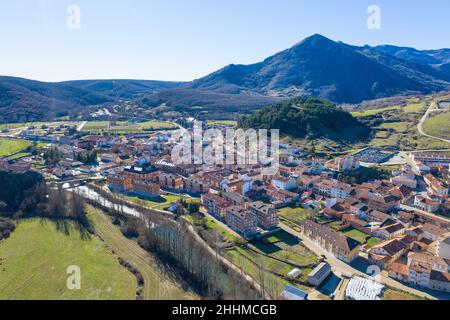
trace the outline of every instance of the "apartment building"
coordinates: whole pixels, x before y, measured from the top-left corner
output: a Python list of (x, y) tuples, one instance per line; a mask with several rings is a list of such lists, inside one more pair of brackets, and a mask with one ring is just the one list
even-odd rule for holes
[(231, 204), (224, 199), (222, 198), (218, 195), (210, 193), (206, 194), (203, 194), (201, 198), (202, 199), (202, 203), (208, 212), (210, 214), (216, 218), (220, 220), (225, 220), (226, 212), (226, 208), (230, 207), (233, 204)]
[(279, 223), (279, 211), (272, 205), (266, 204), (262, 202), (250, 202), (248, 205), (248, 209), (254, 214), (255, 214), (258, 220), (258, 225), (262, 228), (267, 230), (272, 229), (277, 227)]
[(240, 206), (233, 206), (226, 208), (226, 224), (233, 230), (239, 234), (246, 238), (250, 237), (256, 234), (257, 230), (258, 223), (258, 219), (256, 215), (248, 210)]

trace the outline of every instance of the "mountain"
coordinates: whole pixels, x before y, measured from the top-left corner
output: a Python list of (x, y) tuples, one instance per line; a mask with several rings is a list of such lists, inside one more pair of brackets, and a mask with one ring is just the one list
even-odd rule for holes
[(154, 93), (163, 90), (178, 88), (186, 84), (182, 82), (156, 81), (150, 80), (80, 80), (78, 81), (71, 81), (63, 82), (63, 84), (83, 89), (115, 98), (126, 99), (132, 99), (140, 96), (141, 95)]
[(259, 63), (248, 65), (230, 65), (209, 75), (191, 82), (175, 82), (136, 80), (86, 80), (49, 83), (10, 77), (0, 77), (0, 122), (31, 121), (47, 120), (68, 115), (88, 114), (100, 105), (106, 106), (118, 103), (122, 100), (133, 100), (143, 112), (162, 106), (170, 111), (182, 111), (202, 117), (211, 116), (229, 117), (232, 112), (237, 119), (237, 113), (244, 114), (279, 101), (299, 96), (313, 96), (339, 103), (358, 103), (369, 100), (399, 95), (420, 94), (450, 90), (450, 49), (426, 50), (385, 45), (376, 47), (364, 46), (360, 47), (334, 41), (320, 35), (313, 35), (290, 48), (274, 55)]
[(389, 45), (379, 46), (373, 48), (380, 52), (385, 53), (403, 60), (429, 66), (434, 68), (439, 71), (445, 73), (446, 75), (450, 75), (450, 49), (430, 50), (418, 50), (413, 48), (407, 47), (401, 47)]
[(365, 139), (371, 131), (365, 125), (361, 123), (349, 113), (343, 110), (330, 102), (316, 98), (310, 97), (300, 97), (273, 105), (264, 108), (247, 117), (242, 118), (239, 122), (239, 126), (243, 128), (266, 129), (280, 129), (280, 133), (300, 138), (313, 138), (324, 137), (335, 140), (350, 139)]
[[(341, 103), (355, 103), (367, 100), (410, 92), (421, 93), (426, 93), (443, 90), (450, 88), (450, 79), (446, 73), (427, 64), (418, 63), (412, 60), (405, 60), (388, 52), (369, 47), (356, 47), (333, 41), (321, 35), (314, 35), (297, 44), (291, 48), (276, 54), (259, 63), (248, 65), (230, 65), (190, 84), (190, 88), (224, 93), (262, 95), (288, 97), (303, 95), (311, 95)], [(440, 54), (436, 53), (435, 58)]]
[(140, 104), (147, 107), (156, 107), (164, 104), (174, 111), (194, 112), (196, 110), (201, 110), (201, 113), (247, 113), (282, 100), (281, 98), (256, 95), (233, 94), (216, 92), (208, 90), (204, 90), (185, 88), (177, 88), (179, 89), (164, 90), (145, 96), (139, 100)]
[(81, 111), (101, 105), (115, 103), (120, 99), (134, 99), (142, 95), (170, 88), (175, 88), (182, 85), (182, 83), (174, 82), (129, 80), (94, 80), (59, 82), (60, 83), (50, 83), (12, 77), (0, 77), (0, 122), (21, 122), (47, 120), (57, 117), (72, 115), (77, 115)]
[(60, 83), (47, 83), (19, 78), (7, 77), (0, 77), (0, 122), (32, 121), (43, 120), (50, 116), (62, 116), (67, 115), (79, 108), (83, 108), (89, 106), (112, 102), (113, 100), (107, 96), (99, 94), (80, 88)]

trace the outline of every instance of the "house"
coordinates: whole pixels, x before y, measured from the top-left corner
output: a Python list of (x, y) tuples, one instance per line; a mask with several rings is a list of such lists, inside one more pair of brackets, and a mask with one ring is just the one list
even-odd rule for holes
[(244, 196), (238, 193), (234, 192), (223, 192), (222, 195), (223, 198), (228, 202), (235, 206), (244, 206), (250, 200)]
[(408, 256), (408, 277), (407, 282), (414, 285), (440, 291), (450, 292), (450, 281), (449, 266), (446, 261), (438, 257), (429, 254), (417, 253), (410, 253)]
[(318, 194), (331, 198), (345, 199), (349, 198), (353, 190), (354, 190), (351, 185), (333, 180), (323, 179), (314, 185), (313, 191)]
[(323, 282), (331, 273), (332, 270), (330, 265), (325, 262), (321, 262), (308, 276), (308, 283), (316, 287), (319, 287)]
[(382, 212), (375, 210), (372, 209), (367, 212), (365, 216), (367, 221), (370, 222), (378, 222), (382, 224), (386, 222), (387, 220), (391, 219), (391, 216)]
[(409, 270), (407, 265), (395, 262), (390, 266), (389, 271), (389, 277), (398, 280), (402, 282), (407, 282), (408, 280)]
[(400, 198), (396, 196), (389, 194), (383, 194), (375, 192), (369, 192), (368, 195), (368, 205), (369, 207), (382, 212), (389, 212), (398, 207), (400, 203)]
[(225, 220), (227, 225), (233, 230), (239, 234), (246, 238), (250, 237), (256, 234), (258, 224), (258, 220), (255, 214), (244, 208), (240, 206), (231, 206), (226, 208), (226, 215)]
[(342, 216), (342, 220), (343, 224), (350, 226), (362, 232), (367, 234), (369, 236), (371, 232), (370, 225), (366, 221), (359, 219), (356, 215), (350, 214), (345, 214)]
[(405, 253), (409, 249), (406, 244), (398, 239), (392, 239), (379, 244), (375, 246), (369, 250), (369, 261), (374, 264), (382, 268), (385, 268), (393, 263)]
[(262, 202), (250, 202), (248, 205), (248, 209), (254, 214), (255, 214), (258, 220), (258, 225), (262, 228), (267, 230), (272, 229), (277, 227), (279, 223), (279, 211), (272, 205), (266, 204)]
[(446, 272), (442, 272), (434, 270), (432, 270), (430, 274), (429, 285), (429, 289), (445, 292), (450, 292), (450, 273)]
[(399, 237), (405, 234), (405, 227), (400, 223), (394, 223), (396, 224), (389, 225), (374, 231), (374, 235), (379, 238), (387, 240)]
[(133, 179), (132, 176), (124, 174), (119, 174), (117, 175), (112, 175), (107, 177), (108, 187), (114, 192), (122, 193), (131, 194), (141, 197), (151, 199), (155, 199), (159, 197), (160, 193), (160, 186), (148, 180)]
[(287, 285), (284, 289), (280, 295), (279, 299), (282, 300), (307, 300), (308, 296), (309, 295), (305, 292), (297, 288)]
[(146, 181), (147, 182), (141, 181), (133, 181), (132, 188), (132, 193), (137, 196), (140, 197), (150, 199), (156, 199), (159, 197), (160, 193), (160, 186), (157, 184)]
[(421, 225), (419, 226), (413, 227), (406, 229), (405, 233), (406, 235), (414, 237), (414, 238), (416, 241), (420, 241), (424, 236), (424, 232), (422, 229), (423, 226)]
[(450, 260), (450, 236), (449, 236), (445, 238), (444, 237), (439, 240), (437, 246), (437, 256), (444, 259)]
[(416, 195), (414, 199), (414, 206), (417, 208), (421, 209), (421, 210), (433, 213), (438, 211), (440, 206), (440, 203), (432, 200), (421, 195)]
[(297, 185), (297, 180), (293, 177), (283, 177), (282, 176), (278, 177), (272, 178), (271, 182), (272, 186), (276, 188), (278, 190), (287, 190), (287, 191), (296, 189)]
[(153, 176), (154, 181), (159, 184), (163, 188), (173, 191), (178, 192), (184, 189), (184, 183), (183, 178), (174, 174), (160, 172)]
[(413, 179), (401, 176), (397, 176), (399, 177), (394, 177), (390, 179), (391, 183), (397, 186), (405, 186), (410, 188), (413, 189), (417, 188), (417, 181), (414, 177)]
[(431, 194), (435, 193), (441, 196), (446, 197), (449, 195), (449, 186), (445, 183), (441, 181), (436, 178), (431, 174), (428, 174), (424, 176), (424, 180), (428, 186), (428, 190)]
[(423, 237), (432, 241), (435, 241), (439, 239), (449, 233), (449, 230), (430, 223), (427, 223), (423, 225), (422, 230), (424, 233)]
[(355, 171), (359, 169), (360, 167), (360, 162), (358, 158), (351, 156), (347, 157), (340, 157), (336, 158), (335, 163), (336, 167), (339, 172), (346, 172)]
[(361, 243), (355, 240), (337, 232), (325, 226), (320, 225), (310, 220), (305, 220), (301, 226), (301, 230), (304, 235), (316, 243), (324, 249), (334, 255), (338, 258), (346, 262), (350, 262), (359, 256), (359, 254)]
[(273, 204), (277, 207), (281, 207), (286, 206), (295, 202), (299, 200), (299, 195), (295, 193), (283, 190), (276, 190), (268, 189), (266, 192), (272, 201)]
[(209, 184), (203, 180), (199, 178), (194, 177), (191, 177), (184, 179), (184, 189), (187, 193), (194, 194), (201, 194), (209, 192), (210, 188)]

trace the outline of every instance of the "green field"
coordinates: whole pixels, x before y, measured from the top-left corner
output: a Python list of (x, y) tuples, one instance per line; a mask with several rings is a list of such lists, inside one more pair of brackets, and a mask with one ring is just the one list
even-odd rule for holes
[[(94, 236), (87, 238), (81, 236), (79, 231), (70, 223), (62, 228), (57, 228), (55, 224), (47, 220), (34, 219), (21, 221), (9, 239), (0, 244), (0, 257), (1, 261), (0, 278), (0, 299), (37, 299), (52, 300), (79, 299), (83, 300), (124, 299), (130, 300), (135, 299), (137, 282), (135, 276), (119, 264), (118, 260), (100, 239)], [(74, 265), (79, 266), (81, 271), (81, 290), (68, 290), (66, 283), (69, 276), (66, 272), (68, 267)]]
[(237, 126), (238, 122), (237, 121), (229, 120), (208, 120), (207, 123), (211, 125), (220, 125), (233, 126)]
[(192, 198), (176, 195), (168, 194), (170, 195), (165, 195), (161, 196), (158, 200), (151, 201), (153, 200), (147, 200), (132, 196), (124, 196), (126, 200), (128, 200), (138, 204), (144, 206), (155, 209), (162, 210), (163, 210), (168, 207), (171, 203), (176, 202), (181, 199), (185, 200), (187, 202), (200, 202), (200, 199)]
[(124, 121), (113, 122), (105, 121), (99, 121), (95, 122), (88, 122), (85, 126), (82, 131), (92, 133), (94, 134), (102, 132), (107, 132), (113, 134), (127, 134), (140, 133), (149, 131), (168, 130), (175, 129), (178, 127), (174, 124), (169, 122), (157, 121), (151, 121), (136, 123), (131, 123)]
[(286, 207), (279, 210), (280, 212), (280, 217), (283, 219), (287, 220), (292, 223), (299, 225), (300, 224), (304, 221), (308, 219), (310, 219), (316, 216), (315, 212), (311, 210), (304, 209), (300, 207), (293, 208), (289, 207)]
[(0, 139), (0, 156), (5, 156), (19, 152), (27, 148), (32, 145), (32, 143), (28, 141), (19, 139)]
[(359, 112), (352, 112), (351, 114), (356, 117), (366, 117), (375, 115), (389, 111), (398, 110), (402, 109), (401, 108), (400, 106), (392, 106), (390, 107), (381, 108), (377, 109), (373, 109)]
[(92, 122), (85, 123), (87, 124), (83, 127), (82, 131), (85, 132), (101, 131), (105, 131), (108, 129), (109, 123), (108, 121), (92, 121)]
[(427, 119), (423, 127), (424, 131), (428, 134), (445, 139), (450, 139), (450, 112), (444, 112), (438, 115), (434, 115)]
[(65, 121), (57, 121), (53, 122), (32, 122), (18, 123), (14, 123), (0, 124), (0, 130), (9, 129), (11, 130), (14, 129), (29, 127), (36, 127), (38, 128), (42, 126), (55, 127), (62, 125), (77, 126), (78, 126), (82, 123), (79, 122)]
[(352, 229), (345, 232), (343, 232), (343, 234), (349, 237), (362, 243), (362, 244), (366, 243), (366, 242), (369, 237), (369, 235), (362, 232), (356, 229)]
[(417, 103), (412, 103), (403, 108), (403, 112), (408, 113), (418, 113), (423, 112), (424, 114), (426, 110), (426, 107), (424, 103), (420, 103), (421, 102)]

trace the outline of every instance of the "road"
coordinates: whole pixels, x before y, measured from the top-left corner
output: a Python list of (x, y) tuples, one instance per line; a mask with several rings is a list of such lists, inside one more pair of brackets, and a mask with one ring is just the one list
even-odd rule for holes
[(81, 132), (88, 122), (86, 121), (84, 121), (84, 123), (83, 121), (77, 129), (78, 132)]
[[(305, 247), (306, 247), (318, 256), (325, 256), (327, 261), (332, 267), (334, 273), (339, 276), (343, 276), (345, 274), (350, 274), (360, 276), (368, 276), (368, 275), (356, 269), (352, 266), (337, 258), (332, 254), (325, 250), (305, 236), (284, 224), (280, 224), (280, 227), (287, 232), (294, 235), (300, 239)], [(419, 296), (428, 298), (429, 299), (436, 300), (436, 297), (422, 291), (417, 290), (413, 288), (407, 286), (391, 278), (386, 274), (386, 273), (382, 273), (375, 277), (368, 277), (374, 280), (387, 286)]]
[(430, 115), (433, 113), (443, 111), (437, 107), (437, 103), (433, 102), (428, 109), (425, 114), (421, 119), (418, 125), (418, 130), (421, 135), (437, 140), (445, 142), (450, 144), (450, 140), (433, 136), (428, 134), (424, 132), (423, 127), (424, 124)]

